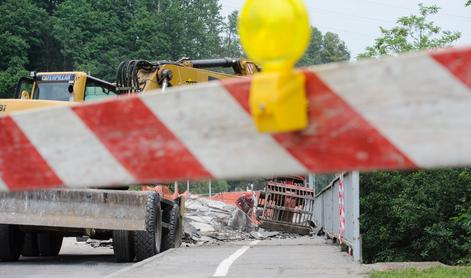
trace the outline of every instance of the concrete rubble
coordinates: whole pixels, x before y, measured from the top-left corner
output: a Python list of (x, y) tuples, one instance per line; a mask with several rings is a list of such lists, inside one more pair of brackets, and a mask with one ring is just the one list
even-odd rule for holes
[[(225, 203), (205, 198), (201, 198), (196, 195), (191, 195), (186, 201), (186, 206), (185, 215), (183, 221), (183, 228), (184, 232), (183, 239), (183, 246), (192, 246), (217, 244), (221, 242), (247, 240), (265, 240), (274, 238), (281, 239), (293, 239), (303, 237), (299, 235), (275, 231), (270, 231), (255, 227), (249, 217), (237, 207), (229, 205)], [(76, 239), (94, 248), (112, 248), (112, 240), (99, 240), (83, 237)], [(311, 234), (315, 235), (317, 230), (313, 229)]]
[(241, 240), (247, 240), (254, 239), (263, 240), (273, 238), (297, 238), (301, 236), (297, 235), (274, 231), (266, 231), (260, 228), (253, 226), (249, 217), (236, 207), (217, 201), (207, 199), (192, 195), (186, 202), (186, 208), (184, 220), (184, 234), (183, 245), (186, 246), (216, 244), (219, 242)]
[(81, 242), (94, 248), (108, 248), (112, 249), (113, 248), (111, 239), (107, 240), (99, 240), (95, 239), (85, 238), (85, 240), (77, 238), (76, 240), (78, 243)]

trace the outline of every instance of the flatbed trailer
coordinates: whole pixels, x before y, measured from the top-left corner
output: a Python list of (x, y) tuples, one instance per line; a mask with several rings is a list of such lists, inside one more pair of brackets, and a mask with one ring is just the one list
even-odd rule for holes
[(63, 237), (72, 237), (87, 236), (93, 239), (105, 240), (113, 239), (114, 254), (118, 262), (128, 262), (145, 259), (170, 248), (178, 247), (181, 243), (182, 233), (182, 217), (184, 210), (184, 197), (179, 197), (174, 200), (163, 198), (155, 191), (141, 191), (90, 189), (79, 190), (67, 189), (56, 189), (52, 190), (17, 192), (0, 192), (0, 244), (0, 259), (6, 261), (16, 261), (20, 255), (27, 256), (57, 256), (60, 250)]

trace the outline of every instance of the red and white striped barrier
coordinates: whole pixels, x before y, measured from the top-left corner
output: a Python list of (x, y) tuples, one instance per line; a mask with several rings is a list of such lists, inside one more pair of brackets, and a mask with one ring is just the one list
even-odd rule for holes
[(69, 107), (59, 107), (0, 117), (0, 190), (18, 190), (64, 186), (69, 187), (107, 186), (191, 179), (229, 179), (350, 170), (364, 170), (471, 166), (471, 47), (376, 60), (362, 61), (351, 64), (335, 64), (316, 67), (305, 71), (309, 108), (310, 125), (305, 131), (286, 134), (261, 134), (255, 130), (248, 109), (250, 79), (239, 79), (170, 89), (164, 93), (140, 95)]
[(345, 216), (344, 197), (344, 190), (343, 175), (340, 175), (339, 180), (338, 202), (339, 206), (339, 235), (338, 240), (339, 238), (339, 243), (342, 244), (343, 242), (343, 233), (345, 230)]

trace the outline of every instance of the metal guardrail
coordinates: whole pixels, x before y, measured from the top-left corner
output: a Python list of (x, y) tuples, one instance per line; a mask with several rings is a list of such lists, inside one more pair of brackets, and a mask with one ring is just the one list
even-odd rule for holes
[[(343, 187), (345, 218), (345, 228), (342, 235), (342, 242), (349, 247), (352, 251), (354, 261), (362, 262), (361, 247), (361, 240), (359, 220), (360, 211), (359, 186), (359, 172), (347, 172), (341, 174), (343, 178)], [(336, 240), (339, 238), (339, 227), (340, 223), (339, 216), (339, 181), (341, 176), (339, 175), (326, 187), (315, 196), (313, 221), (318, 227), (322, 227), (327, 236)]]

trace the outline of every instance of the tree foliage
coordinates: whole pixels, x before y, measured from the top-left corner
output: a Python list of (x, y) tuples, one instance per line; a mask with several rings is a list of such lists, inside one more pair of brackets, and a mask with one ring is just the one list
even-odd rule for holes
[(245, 56), (241, 46), (240, 41), (240, 37), (239, 37), (237, 24), (239, 15), (238, 11), (234, 11), (229, 15), (226, 23), (224, 26), (223, 49), (224, 56), (229, 57), (238, 57)]
[[(190, 185), (190, 192), (193, 194), (198, 194), (206, 196), (210, 195), (209, 194), (209, 181), (200, 181), (196, 182), (191, 182)], [(219, 180), (221, 181), (211, 181), (211, 190), (212, 194), (229, 191), (229, 186), (227, 181)], [(179, 192), (184, 192), (186, 189), (186, 183), (179, 183)]]
[[(366, 262), (397, 261), (421, 261), (436, 260), (446, 263), (467, 263), (471, 257), (471, 169), (448, 169), (446, 170), (399, 172), (380, 172), (361, 175), (361, 223), (363, 246), (363, 256)], [(398, 21), (398, 25), (392, 29), (381, 29), (383, 35), (361, 56), (366, 57), (396, 54), (412, 50), (442, 47), (448, 46), (460, 37), (458, 32), (445, 31), (428, 20), (427, 16), (438, 13), (439, 7), (420, 5), (420, 15), (416, 16), (401, 17)]]
[(221, 7), (218, 0), (201, 0), (197, 1), (179, 0), (29, 0), (6, 0), (0, 2), (1, 13), (0, 26), (0, 97), (12, 97), (16, 80), (30, 71), (48, 71), (81, 70), (103, 79), (114, 81), (116, 67), (124, 59), (175, 60), (185, 56), (194, 59), (238, 55), (242, 54), (236, 33), (237, 12), (226, 19), (221, 15)]
[[(42, 9), (38, 7), (28, 0), (5, 0), (0, 3), (0, 9), (3, 13), (0, 17), (0, 53), (0, 97), (7, 97), (9, 92), (13, 93), (15, 84), (19, 77), (26, 75), (29, 69), (29, 65), (39, 64), (37, 55), (44, 46), (43, 38), (47, 36), (47, 31), (49, 24), (47, 13)], [(5, 14), (5, 10), (10, 12)]]
[(340, 39), (338, 35), (334, 33), (328, 32), (326, 34), (322, 34), (316, 27), (312, 27), (311, 37), (309, 46), (305, 54), (298, 63), (297, 66), (306, 66), (322, 64), (341, 61), (345, 61), (350, 59), (350, 53), (347, 48), (344, 42)]
[(397, 261), (439, 261), (450, 264), (469, 260), (471, 253), (471, 220), (470, 216), (471, 198), (471, 169), (453, 169), (447, 170), (401, 172), (380, 172), (361, 175), (361, 225), (363, 244), (363, 257), (366, 262)]
[(401, 17), (396, 21), (396, 26), (390, 29), (380, 27), (381, 36), (374, 41), (373, 45), (367, 48), (365, 52), (359, 55), (359, 58), (370, 57), (376, 57), (384, 55), (392, 55), (405, 52), (424, 49), (446, 47), (450, 45), (461, 37), (461, 33), (444, 30), (428, 18), (438, 13), (440, 8), (436, 6), (426, 6), (419, 3), (419, 14)]

